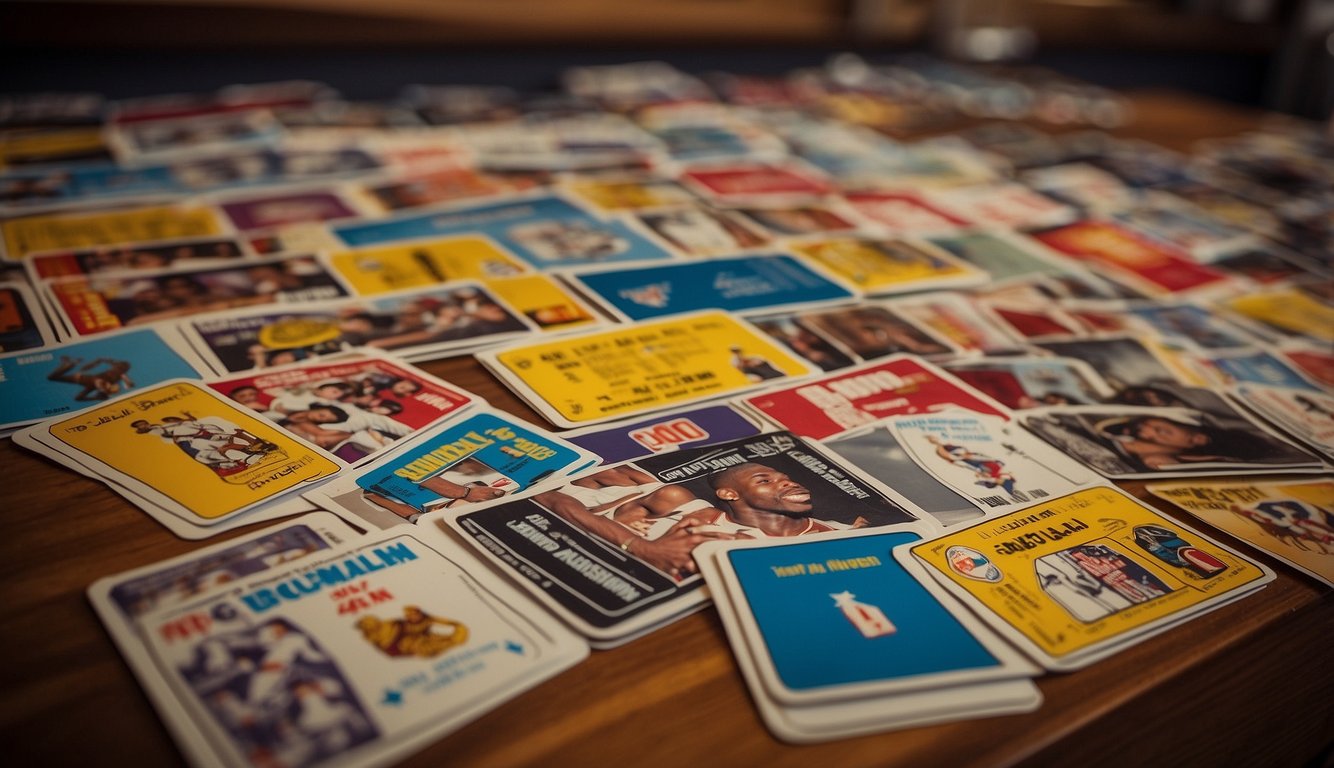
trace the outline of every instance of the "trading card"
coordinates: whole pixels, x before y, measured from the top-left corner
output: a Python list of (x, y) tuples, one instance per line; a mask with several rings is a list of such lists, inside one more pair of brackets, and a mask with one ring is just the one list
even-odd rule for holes
[(572, 427), (631, 417), (647, 412), (736, 394), (778, 379), (806, 375), (814, 368), (783, 349), (745, 322), (726, 313), (713, 311), (536, 343), (477, 353), (476, 358), (556, 425)]
[(0, 355), (0, 429), (42, 420), (170, 379), (196, 377), (200, 375), (190, 355), (151, 329), (138, 329), (41, 349)]
[(313, 256), (291, 256), (276, 259), (248, 260), (239, 265), (189, 270), (95, 274), (88, 277), (50, 278), (43, 286), (63, 319), (77, 335), (91, 335), (118, 328), (176, 319), (194, 315), (262, 305), (327, 300), (347, 296), (349, 292), (318, 258)]
[(232, 198), (219, 201), (219, 207), (229, 218), (237, 230), (244, 231), (273, 228), (297, 223), (330, 221), (363, 215), (334, 190), (314, 190), (310, 191), (257, 195), (245, 198)]
[(420, 433), (367, 466), (325, 484), (308, 495), (307, 499), (344, 517), (360, 527), (384, 528), (406, 522), (415, 523), (422, 515), (438, 509), (457, 509), (518, 494), (544, 481), (575, 473), (597, 461), (594, 455), (510, 415), (487, 408), (468, 414)]
[(960, 382), (952, 376), (927, 362), (910, 355), (900, 355), (893, 357), (739, 398), (735, 401), (780, 426), (802, 436), (822, 440), (894, 415), (928, 413), (953, 408), (1006, 417), (1010, 414), (1005, 407)]
[(1059, 405), (1087, 405), (1099, 403), (1115, 393), (1088, 364), (1074, 359), (1050, 358), (1022, 358), (1008, 357), (946, 362), (941, 366), (957, 378), (1013, 410), (1020, 410)]
[(0, 282), (0, 352), (9, 352), (36, 348), (55, 343), (58, 335), (50, 326), (36, 297), (25, 282)]
[(175, 179), (170, 168), (165, 166), (128, 169), (113, 165), (96, 164), (73, 166), (38, 166), (7, 170), (0, 177), (0, 209), (29, 210), (63, 208), (98, 200), (141, 201), (164, 200), (189, 191)]
[(1257, 246), (1241, 249), (1214, 259), (1209, 262), (1212, 266), (1255, 283), (1268, 286), (1295, 279), (1307, 274), (1324, 272), (1316, 263), (1296, 252), (1272, 243), (1266, 242)]
[(1155, 333), (1167, 341), (1186, 344), (1204, 350), (1215, 350), (1254, 347), (1263, 342), (1201, 305), (1160, 303), (1151, 305), (1129, 304), (1122, 310), (1148, 327)]
[(203, 738), (183, 738), (180, 745), (192, 762), (209, 766), (238, 765), (270, 760), (297, 766), (341, 761), (374, 767), (390, 763), (587, 656), (587, 646), (498, 579), (464, 570), (469, 556), (435, 537), (429, 545), (401, 530), (391, 535), (356, 541), (208, 592), (190, 603), (141, 617), (139, 636), (164, 683), (162, 716), (172, 722), (187, 721), (177, 734), (201, 734)]
[(135, 244), (126, 244), (79, 250), (32, 254), (24, 259), (35, 284), (44, 279), (71, 276), (85, 276), (116, 271), (149, 271), (173, 268), (189, 268), (227, 264), (249, 255), (243, 241), (233, 237), (222, 237)]
[(206, 382), (212, 389), (272, 421), (288, 431), (315, 444), (350, 464), (391, 448), (395, 442), (438, 421), (455, 416), (475, 403), (479, 398), (385, 354), (368, 351), (354, 357), (332, 361), (315, 360), (267, 370), (262, 374), (233, 376)]
[(747, 318), (753, 325), (792, 352), (824, 371), (835, 370), (853, 365), (856, 361), (845, 351), (840, 349), (827, 339), (801, 324), (799, 320), (799, 313), (782, 313), (778, 314)]
[(1017, 348), (1017, 342), (996, 319), (964, 295), (956, 292), (932, 292), (917, 296), (906, 297), (893, 301), (891, 305), (895, 311), (944, 338), (964, 352), (980, 353), (986, 355), (1000, 355), (1013, 353)]
[(725, 254), (758, 247), (769, 242), (769, 238), (748, 223), (744, 217), (728, 211), (696, 206), (640, 211), (636, 217), (642, 224), (676, 249), (689, 256), (705, 256)]
[(541, 331), (561, 332), (572, 329), (596, 326), (604, 323), (603, 318), (585, 301), (565, 284), (552, 275), (538, 273), (485, 279), (482, 284), (502, 301), (533, 324)]
[(819, 197), (834, 191), (830, 183), (809, 169), (792, 165), (739, 164), (734, 165), (698, 166), (686, 170), (679, 176), (685, 184), (716, 200), (728, 202), (741, 202), (790, 198)]
[(861, 360), (870, 360), (898, 353), (908, 353), (929, 357), (953, 356), (957, 351), (948, 341), (917, 325), (885, 303), (863, 303), (849, 307), (805, 312), (797, 315), (800, 323), (831, 340)]
[[(794, 706), (781, 705), (769, 695), (761, 679), (755, 656), (733, 610), (720, 607), (719, 615), (732, 645), (733, 653), (763, 720), (776, 737), (788, 742), (800, 744), (952, 721), (968, 717), (984, 717), (1032, 711), (1042, 703), (1041, 693), (1028, 679), (1016, 679), (899, 693), (878, 697), (837, 700), (829, 703)], [(712, 555), (713, 546), (707, 544), (697, 549), (701, 571), (711, 584), (720, 584), (719, 557)], [(726, 601), (733, 602), (724, 590), (710, 587), (720, 606)], [(936, 595), (939, 600), (951, 600), (948, 595)], [(919, 583), (930, 587), (918, 577)]]
[(196, 116), (114, 123), (109, 136), (109, 141), (121, 162), (127, 165), (274, 145), (282, 138), (282, 127), (268, 111), (249, 110)]
[(351, 248), (378, 245), (400, 240), (436, 238), (454, 235), (485, 235), (537, 268), (584, 265), (613, 261), (630, 261), (668, 259), (674, 257), (622, 222), (599, 220), (560, 197), (548, 195), (524, 199), (410, 213), (384, 220), (334, 226), (334, 233)]
[(1314, 448), (1327, 458), (1334, 460), (1334, 396), (1324, 392), (1242, 383), (1232, 387), (1229, 391), (1237, 401), (1301, 442)]
[(623, 320), (633, 322), (707, 309), (720, 309), (738, 313), (792, 309), (797, 307), (847, 302), (858, 298), (855, 291), (792, 256), (784, 254), (758, 254), (752, 255), (621, 269), (571, 271), (562, 275)]
[(995, 283), (999, 283), (1019, 278), (1047, 277), (1059, 280), (1078, 278), (1081, 283), (1097, 287), (1103, 282), (1078, 266), (1062, 262), (1042, 252), (1031, 242), (1002, 230), (971, 232), (928, 238), (928, 242), (987, 272)]
[(887, 427), (885, 420), (830, 437), (822, 443), (826, 451), (854, 466), (879, 486), (888, 487), (925, 513), (923, 521), (933, 521), (945, 527), (981, 518), (984, 513), (976, 504), (948, 487), (913, 460)]
[(1296, 285), (1275, 287), (1267, 290), (1249, 292), (1244, 295), (1222, 300), (1219, 305), (1238, 316), (1252, 322), (1253, 326), (1268, 331), (1273, 335), (1305, 337), (1319, 343), (1327, 345), (1334, 341), (1334, 308), (1329, 299)]
[(898, 551), (900, 557), (914, 557), (997, 630), (1045, 667), (1059, 671), (1076, 670), (1265, 584), (1275, 578), (1272, 572), (1110, 487), (1094, 487), (1052, 499)]
[(1300, 343), (1288, 343), (1276, 353), (1284, 360), (1288, 361), (1313, 381), (1327, 388), (1334, 389), (1334, 356), (1327, 347)]
[(645, 626), (655, 625), (704, 600), (691, 550), (708, 539), (791, 537), (833, 530), (914, 522), (915, 514), (792, 434), (778, 432), (692, 449), (647, 456), (630, 463), (601, 468), (559, 486), (547, 485), (530, 497), (471, 511), (438, 513), (443, 520), (591, 639), (610, 643)]
[(563, 182), (562, 187), (600, 211), (607, 212), (631, 211), (691, 204), (697, 201), (697, 197), (673, 181), (648, 177), (640, 178), (621, 178), (580, 177)]
[(750, 653), (755, 657), (766, 693), (782, 704), (793, 706), (872, 697), (1034, 675), (1040, 671), (963, 610), (953, 614), (933, 593), (939, 589), (929, 576), (920, 582), (891, 554), (895, 547), (919, 542), (919, 535), (908, 530), (845, 537), (812, 539), (790, 542), (747, 542), (710, 547), (722, 579), (712, 586), (719, 609), (735, 612)]
[(1133, 205), (1139, 200), (1139, 193), (1115, 175), (1088, 163), (1080, 162), (1072, 162), (1026, 170), (1019, 174), (1019, 181), (1043, 194), (1086, 211), (1102, 213), (1124, 209)]
[(1103, 378), (1112, 389), (1119, 390), (1127, 387), (1177, 381), (1173, 372), (1155, 352), (1138, 339), (1129, 336), (1065, 341), (1036, 341), (1033, 345), (1058, 357), (1078, 359), (1086, 363)]
[(158, 206), (126, 209), (106, 212), (46, 214), (7, 219), (0, 223), (0, 230), (3, 234), (4, 258), (11, 261), (18, 261), (29, 254), (45, 251), (72, 250), (127, 243), (225, 235), (225, 225), (216, 211), (206, 207), (174, 206)]
[(1057, 252), (1095, 268), (1110, 270), (1117, 279), (1130, 283), (1135, 288), (1160, 297), (1223, 287), (1231, 282), (1225, 273), (1193, 261), (1186, 253), (1159, 243), (1111, 221), (1086, 220), (1063, 226), (1027, 232), (1027, 235)]
[(939, 480), (989, 513), (1005, 512), (1038, 500), (1064, 494), (1097, 481), (1099, 477), (1003, 418), (960, 411), (951, 411), (925, 415), (892, 417), (884, 423), (899, 445), (921, 466)]
[(276, 366), (363, 346), (396, 352), (410, 360), (450, 355), (475, 346), (533, 332), (530, 324), (481, 286), (462, 282), (439, 288), (396, 293), (370, 299), (298, 304), (284, 309), (223, 313), (185, 320), (181, 327), (193, 347), (221, 373)]
[(1306, 471), (1320, 468), (1318, 458), (1282, 440), (1236, 410), (1224, 414), (1177, 407), (1117, 406), (1072, 406), (1030, 410), (1017, 415), (1024, 427), (1106, 477), (1119, 479), (1193, 475), (1223, 475), (1247, 472)]
[(1046, 339), (1065, 339), (1086, 336), (1083, 326), (1073, 317), (1058, 306), (1015, 302), (1007, 299), (978, 297), (974, 302), (997, 319), (1003, 327), (1025, 343)]
[(986, 273), (924, 242), (841, 238), (796, 244), (792, 246), (796, 252), (825, 268), (870, 297), (949, 288), (962, 288), (985, 283), (990, 279)]
[(0, 168), (8, 169), (31, 165), (84, 162), (111, 162), (113, 157), (104, 137), (101, 125), (87, 127), (35, 128), (7, 129), (0, 133)]
[(369, 296), (396, 290), (425, 287), (455, 280), (478, 279), (509, 276), (531, 272), (532, 268), (500, 248), (491, 239), (475, 236), (457, 236), (445, 238), (335, 252), (329, 256), (329, 264), (359, 295)]
[[(142, 642), (136, 620), (149, 613), (185, 603), (210, 589), (293, 563), (359, 537), (359, 533), (336, 517), (322, 511), (163, 562), (100, 579), (88, 588), (89, 599), (122, 655), (141, 681), (154, 706), (162, 710), (176, 707), (176, 701), (162, 682), (162, 675)], [(195, 724), (185, 719), (166, 718), (166, 725), (178, 741), (203, 738)]]
[(369, 207), (383, 213), (437, 205), (457, 201), (521, 191), (525, 186), (510, 183), (498, 176), (484, 173), (472, 167), (447, 167), (426, 172), (418, 172), (382, 181), (366, 182), (360, 187), (360, 196), (368, 199)]
[(1170, 204), (1170, 199), (1153, 196), (1146, 203), (1115, 213), (1113, 218), (1117, 221), (1191, 255), (1200, 261), (1213, 262), (1220, 256), (1241, 251), (1259, 244), (1259, 238), (1251, 232), (1222, 222), (1183, 203)]
[(923, 195), (903, 190), (903, 192), (858, 192), (845, 194), (846, 201), (858, 214), (894, 236), (909, 236), (924, 237), (954, 233), (970, 225), (969, 221), (932, 204)]
[(1307, 574), (1334, 587), (1334, 482), (1326, 478), (1307, 481), (1172, 483), (1151, 483), (1146, 486), (1150, 493), (1183, 509), (1209, 524)]
[(856, 229), (858, 225), (843, 212), (827, 205), (801, 205), (792, 206), (741, 207), (736, 209), (749, 219), (756, 222), (773, 235), (780, 238), (801, 237), (848, 232)]
[(1079, 216), (1076, 210), (1018, 183), (1002, 183), (932, 190), (927, 198), (948, 210), (957, 211), (959, 216), (978, 226), (1014, 229), (1053, 225), (1073, 220)]
[(660, 414), (648, 419), (595, 426), (561, 433), (562, 438), (600, 457), (602, 463), (611, 464), (665, 452), (681, 450), (755, 435), (763, 431), (762, 424), (727, 404), (699, 406)]
[(312, 445), (292, 437), (238, 405), (234, 405), (194, 381), (176, 380), (133, 392), (67, 416), (49, 420), (25, 432), (53, 449), (68, 452), (115, 488), (123, 486), (158, 508), (145, 511), (170, 514), (202, 527), (221, 522), (336, 474), (342, 465)]
[[(1290, 350), (1274, 351), (1234, 351), (1199, 355), (1194, 358), (1204, 370), (1204, 376), (1208, 384), (1224, 388), (1237, 383), (1246, 383), (1314, 391), (1320, 391), (1321, 387), (1306, 377), (1312, 372), (1298, 365), (1287, 356)], [(1327, 387), (1334, 386), (1334, 380), (1326, 380), (1323, 384)]]

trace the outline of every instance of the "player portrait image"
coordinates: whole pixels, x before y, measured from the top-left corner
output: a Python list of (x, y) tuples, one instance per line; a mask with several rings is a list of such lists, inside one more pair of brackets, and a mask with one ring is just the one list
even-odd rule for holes
[(788, 314), (751, 318), (752, 324), (794, 353), (825, 371), (831, 371), (854, 365), (853, 359), (826, 339), (802, 325), (795, 315)]
[(253, 765), (302, 766), (317, 763), (379, 736), (365, 708), (330, 655), (306, 632), (281, 617), (252, 626), (231, 604), (222, 601), (211, 608), (213, 631), (194, 648), (188, 662), (177, 667), (186, 684)]
[(726, 212), (697, 207), (680, 208), (639, 214), (638, 218), (650, 229), (683, 252), (692, 255), (709, 255), (756, 247), (767, 242), (767, 238), (748, 227), (740, 217)]
[(151, 435), (177, 447), (195, 462), (207, 467), (224, 480), (270, 459), (281, 461), (287, 457), (275, 444), (256, 436), (225, 419), (214, 416), (197, 418), (186, 411), (179, 415), (161, 416), (157, 424), (143, 418), (131, 422), (130, 426), (137, 435)]
[(1073, 617), (1082, 623), (1091, 623), (1120, 611), (1170, 593), (1172, 588), (1127, 556), (1103, 544), (1087, 544), (1038, 558), (1034, 563), (1035, 574), (1042, 590)]

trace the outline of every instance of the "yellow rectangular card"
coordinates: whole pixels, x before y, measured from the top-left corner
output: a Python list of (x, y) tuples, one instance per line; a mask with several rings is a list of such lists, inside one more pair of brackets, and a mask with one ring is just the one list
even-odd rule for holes
[(371, 295), (417, 287), (425, 287), (455, 280), (482, 279), (516, 275), (533, 271), (526, 264), (506, 252), (487, 238), (478, 236), (462, 236), (346, 251), (331, 254), (330, 265), (352, 285), (358, 294)]
[(745, 322), (724, 312), (712, 311), (505, 349), (476, 355), (506, 383), (554, 423), (564, 426), (580, 426), (747, 391), (772, 380), (812, 373), (814, 369)]
[(100, 476), (152, 501), (165, 501), (164, 508), (181, 507), (189, 520), (202, 526), (215, 523), (336, 473), (343, 466), (314, 447), (300, 441), (196, 382), (180, 380), (144, 390), (42, 425), (46, 433), (62, 451), (81, 459)]
[(152, 206), (106, 212), (47, 214), (16, 218), (0, 223), (0, 230), (3, 234), (4, 255), (7, 260), (20, 261), (26, 254), (51, 250), (72, 250), (125, 243), (219, 235), (224, 229), (216, 210), (203, 207)]
[(1273, 579), (1272, 572), (1150, 508), (1117, 489), (1101, 486), (1088, 488), (912, 546), (910, 551), (938, 578), (980, 610), (985, 619), (1050, 669), (1065, 670), (1082, 667), (1196, 614), (1234, 598)]

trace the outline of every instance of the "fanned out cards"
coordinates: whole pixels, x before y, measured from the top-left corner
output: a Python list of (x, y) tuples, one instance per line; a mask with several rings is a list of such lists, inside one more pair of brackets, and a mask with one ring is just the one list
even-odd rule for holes
[(196, 380), (170, 380), (65, 416), (51, 419), (14, 434), (18, 444), (107, 484), (182, 538), (198, 539), (247, 523), (310, 509), (296, 494), (332, 476), (345, 466), (320, 448), (277, 427), (245, 407), (225, 399)]
[(1272, 571), (1192, 529), (1173, 521), (1114, 487), (1100, 486), (1080, 490), (898, 550), (895, 555), (905, 562), (915, 560), (995, 629), (1045, 668), (1056, 671), (1077, 670), (1262, 587), (1275, 577)]
[[(441, 535), (424, 540), (406, 528), (363, 538), (335, 532), (336, 519), (304, 518), (159, 565), (101, 580), (90, 588), (91, 599), (187, 757), (199, 766), (288, 765), (372, 766), (397, 760), (528, 688), (576, 664), (587, 655), (587, 645)], [(186, 595), (173, 585), (184, 580), (204, 581), (212, 577), (214, 585)]]
[(658, 410), (738, 394), (770, 381), (812, 373), (812, 367), (742, 320), (719, 310), (645, 323), (479, 352), (475, 357), (554, 425), (574, 427), (630, 418)]
[(1029, 678), (1041, 671), (963, 608), (913, 562), (896, 560), (892, 550), (921, 540), (911, 527), (885, 532), (814, 536), (801, 539), (709, 543), (696, 551), (697, 560), (721, 616), (739, 666), (766, 725), (777, 737), (790, 742), (811, 742), (941, 722), (1030, 711), (1038, 707), (1042, 697)]
[(525, 498), (473, 507), (436, 511), (419, 524), (445, 524), (598, 647), (612, 647), (701, 607), (706, 600), (691, 551), (705, 541), (794, 536), (854, 528), (895, 525), (919, 520), (918, 513), (790, 432), (773, 432), (711, 445), (646, 456), (533, 489)]
[(534, 485), (582, 470), (595, 462), (597, 456), (509, 414), (489, 408), (482, 408), (417, 435), (360, 469), (327, 482), (305, 496), (313, 503), (335, 512), (362, 528), (383, 528), (417, 521), (421, 516), (438, 509), (455, 509), (522, 493)]
[(1334, 480), (1327, 477), (1299, 480), (1266, 480), (1251, 482), (1225, 480), (1149, 484), (1146, 489), (1155, 496), (1169, 502), (1230, 535), (1329, 585), (1334, 587)]

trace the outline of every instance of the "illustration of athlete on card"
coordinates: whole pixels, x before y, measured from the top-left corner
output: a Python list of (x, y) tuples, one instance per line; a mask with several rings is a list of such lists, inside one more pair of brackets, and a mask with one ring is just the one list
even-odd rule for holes
[(1113, 549), (1101, 544), (1087, 544), (1038, 558), (1033, 565), (1041, 589), (1077, 620), (1088, 623), (1171, 592), (1171, 588), (1137, 563)]
[[(460, 622), (428, 614), (417, 605), (404, 606), (402, 618), (384, 619), (368, 614), (357, 621), (356, 626), (366, 640), (382, 652), (391, 657), (408, 656), (431, 658), (438, 656), (447, 650), (465, 643), (469, 635), (468, 628)], [(445, 631), (437, 631), (436, 627), (443, 627)]]
[(195, 461), (208, 467), (225, 480), (228, 476), (258, 463), (279, 450), (275, 444), (259, 438), (229, 421), (218, 417), (197, 418), (186, 411), (182, 416), (163, 416), (160, 423), (153, 423), (145, 419), (136, 420), (129, 425), (140, 435), (155, 435), (165, 442), (174, 444)]
[(101, 401), (124, 390), (132, 389), (135, 385), (128, 375), (131, 365), (128, 361), (105, 358), (97, 358), (85, 364), (81, 358), (62, 355), (60, 364), (46, 378), (51, 381), (72, 384), (82, 388), (80, 392), (73, 397), (74, 401)]
[(927, 433), (926, 438), (933, 445), (938, 456), (953, 465), (973, 472), (977, 477), (976, 483), (987, 488), (1001, 488), (1012, 497), (1015, 492), (1015, 476), (1005, 468), (1004, 462), (986, 455), (975, 452), (962, 445), (942, 441), (935, 435)]

